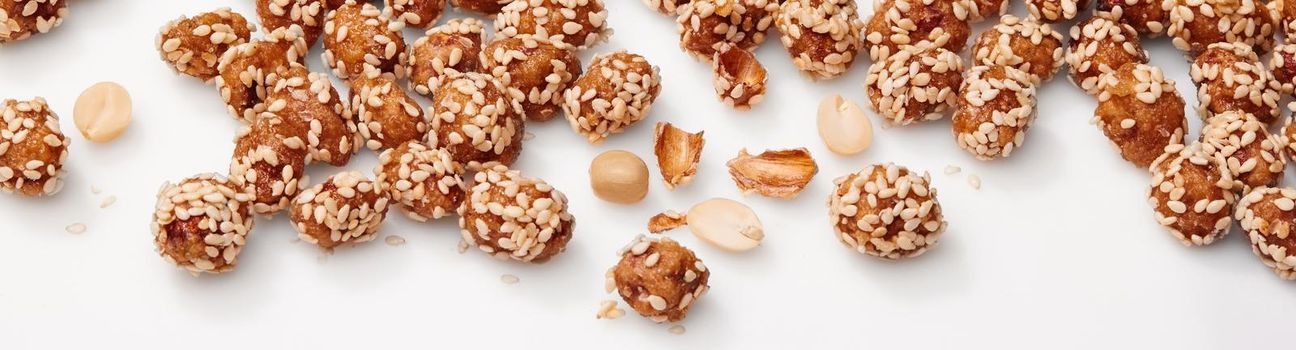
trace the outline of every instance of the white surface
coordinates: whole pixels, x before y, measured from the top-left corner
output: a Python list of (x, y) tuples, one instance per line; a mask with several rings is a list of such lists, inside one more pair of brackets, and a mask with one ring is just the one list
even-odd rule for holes
[[(678, 51), (673, 20), (651, 12), (637, 0), (608, 0), (613, 40), (581, 55), (587, 64), (593, 53), (629, 48), (661, 67), (665, 88), (646, 121), (600, 146), (589, 146), (562, 121), (527, 126), (534, 134), (516, 167), (546, 180), (569, 196), (578, 228), (568, 250), (547, 264), (535, 266), (495, 260), (474, 250), (458, 255), (455, 219), (421, 225), (391, 214), (382, 232), (406, 237), (407, 245), (392, 248), (379, 240), (325, 257), (314, 246), (295, 242), (285, 217), (258, 221), (235, 273), (194, 278), (154, 254), (148, 223), (158, 185), (198, 173), (226, 171), (237, 121), (227, 116), (215, 88), (175, 74), (159, 60), (152, 44), (158, 27), (174, 17), (215, 9), (232, 1), (81, 1), (72, 1), (71, 17), (51, 34), (0, 49), (0, 97), (45, 96), (63, 118), (63, 130), (73, 138), (66, 189), (54, 198), (32, 200), (4, 195), (0, 205), (0, 349), (79, 348), (113, 344), (144, 348), (316, 347), (331, 348), (453, 348), (465, 345), (590, 348), (615, 344), (632, 348), (788, 348), (812, 344), (814, 348), (964, 347), (1127, 348), (1283, 348), (1296, 307), (1296, 284), (1279, 280), (1253, 256), (1239, 230), (1213, 246), (1187, 249), (1156, 225), (1143, 195), (1149, 175), (1121, 160), (1089, 120), (1095, 103), (1060, 75), (1041, 89), (1038, 121), (1012, 159), (980, 163), (955, 146), (947, 119), (901, 129), (878, 129), (874, 148), (853, 158), (831, 154), (816, 136), (814, 112), (821, 97), (837, 92), (864, 106), (863, 81), (869, 61), (858, 61), (847, 76), (814, 84), (798, 76), (776, 38), (766, 42), (757, 53), (773, 75), (767, 99), (750, 113), (733, 112), (714, 99), (709, 67)], [(745, 254), (730, 254), (701, 243), (685, 229), (668, 233), (701, 256), (712, 269), (711, 290), (682, 322), (688, 332), (681, 336), (634, 314), (611, 321), (594, 319), (601, 301), (616, 298), (603, 292), (603, 272), (617, 261), (616, 250), (643, 230), (648, 216), (665, 209), (686, 210), (691, 204), (716, 196), (740, 199), (754, 208), (766, 225), (765, 245)], [(824, 202), (835, 178), (874, 162), (891, 161), (930, 172), (951, 227), (937, 248), (915, 260), (891, 264), (844, 249), (832, 235)], [(652, 123), (668, 120), (687, 130), (706, 130), (707, 144), (697, 182), (673, 192), (665, 190), (654, 165), (650, 197), (634, 207), (598, 201), (590, 192), (585, 171), (594, 154), (609, 149), (630, 149), (652, 164)], [(723, 166), (739, 149), (809, 147), (822, 169), (804, 194), (792, 201), (740, 196)], [(136, 121), (122, 139), (110, 144), (90, 144), (74, 131), (70, 112), (79, 91), (104, 79), (119, 82), (134, 94)], [(1163, 37), (1149, 42), (1154, 64), (1165, 69), (1192, 106), (1195, 99), (1185, 62)], [(377, 160), (367, 149), (347, 168), (369, 172)], [(338, 170), (319, 164), (309, 171), (317, 181)], [(254, 19), (251, 1), (234, 1), (234, 9)], [(72, 236), (63, 227), (84, 222), (89, 231)], [(309, 61), (312, 70), (323, 71), (316, 46)], [(981, 191), (970, 189), (965, 176), (981, 176)], [(502, 273), (521, 277), (516, 286), (500, 283)], [(112, 194), (117, 204), (100, 210), (100, 201)], [(962, 166), (962, 174), (944, 175), (948, 164)], [(1190, 116), (1194, 139), (1200, 122)]]

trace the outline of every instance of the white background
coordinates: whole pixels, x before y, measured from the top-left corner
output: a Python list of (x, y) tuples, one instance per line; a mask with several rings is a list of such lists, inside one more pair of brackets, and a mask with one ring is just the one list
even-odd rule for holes
[[(63, 118), (63, 129), (73, 140), (64, 191), (53, 198), (0, 197), (0, 349), (71, 348), (122, 344), (142, 348), (318, 347), (335, 348), (571, 347), (684, 348), (908, 348), (969, 347), (992, 348), (1231, 348), (1286, 347), (1296, 311), (1296, 284), (1280, 280), (1254, 257), (1239, 230), (1211, 247), (1185, 248), (1156, 224), (1145, 202), (1146, 172), (1123, 161), (1089, 120), (1095, 103), (1060, 75), (1039, 90), (1039, 117), (1022, 148), (1009, 159), (980, 163), (955, 145), (947, 119), (910, 127), (876, 130), (876, 144), (860, 156), (832, 155), (817, 137), (814, 121), (818, 101), (834, 92), (866, 106), (862, 84), (870, 61), (862, 60), (840, 79), (815, 84), (798, 75), (775, 36), (756, 51), (772, 74), (767, 99), (751, 112), (733, 112), (714, 98), (710, 68), (679, 51), (674, 21), (651, 11), (638, 0), (607, 0), (614, 37), (607, 43), (580, 54), (586, 65), (593, 54), (628, 48), (660, 66), (665, 88), (647, 120), (601, 145), (590, 146), (561, 120), (527, 125), (533, 134), (516, 168), (549, 182), (569, 196), (577, 230), (568, 250), (543, 266), (497, 261), (477, 251), (458, 254), (455, 219), (421, 225), (392, 212), (381, 234), (404, 236), (409, 244), (393, 247), (379, 240), (327, 256), (311, 245), (297, 242), (284, 216), (258, 221), (234, 273), (196, 278), (166, 263), (154, 251), (148, 224), (159, 185), (201, 172), (226, 172), (237, 122), (228, 116), (214, 87), (171, 72), (153, 48), (157, 29), (170, 19), (226, 6), (255, 19), (252, 1), (72, 1), (70, 18), (52, 33), (0, 49), (0, 98), (45, 97)], [(765, 245), (743, 254), (727, 253), (701, 243), (685, 229), (668, 233), (701, 256), (712, 269), (711, 290), (682, 322), (688, 333), (679, 336), (633, 313), (613, 321), (594, 319), (601, 301), (616, 298), (603, 292), (603, 272), (617, 261), (616, 250), (644, 230), (647, 217), (666, 209), (686, 210), (691, 204), (714, 196), (741, 199), (765, 221)], [(896, 162), (931, 174), (950, 227), (939, 246), (915, 260), (893, 263), (858, 254), (835, 241), (824, 204), (833, 179), (875, 162)], [(705, 130), (707, 141), (698, 179), (689, 186), (667, 192), (653, 164), (650, 197), (634, 206), (610, 204), (591, 196), (586, 170), (592, 157), (603, 150), (628, 149), (651, 163), (652, 123), (667, 120), (686, 130)], [(723, 165), (745, 147), (755, 153), (768, 148), (809, 147), (821, 171), (802, 195), (793, 201), (740, 196)], [(117, 81), (134, 93), (135, 122), (122, 138), (110, 144), (90, 144), (75, 131), (70, 114), (79, 91), (98, 81)], [(1201, 123), (1191, 111), (1195, 96), (1183, 57), (1162, 37), (1148, 42), (1153, 64), (1162, 67), (1188, 101), (1192, 139)], [(366, 149), (346, 168), (370, 173), (377, 157)], [(320, 164), (309, 170), (317, 181), (339, 170)], [(308, 62), (313, 71), (324, 71), (316, 45)], [(68, 234), (64, 226), (80, 222), (89, 226), (84, 234)], [(966, 175), (979, 175), (985, 185), (978, 191), (967, 185)], [(109, 194), (118, 197), (116, 205), (100, 210), (100, 201)], [(521, 277), (516, 286), (500, 283), (502, 273)], [(947, 176), (942, 169), (953, 164), (964, 172)]]

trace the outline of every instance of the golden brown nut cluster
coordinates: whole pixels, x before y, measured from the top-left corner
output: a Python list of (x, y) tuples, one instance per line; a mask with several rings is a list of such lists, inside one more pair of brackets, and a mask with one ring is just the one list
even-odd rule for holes
[(1026, 3), (1028, 11), (1031, 17), (1041, 22), (1049, 23), (1065, 21), (1071, 20), (1077, 18), (1078, 14), (1088, 9), (1089, 5), (1089, 0), (1027, 0)]
[(869, 97), (870, 107), (882, 117), (888, 124), (901, 126), (923, 121), (942, 119), (945, 110), (953, 108), (957, 101), (956, 94), (962, 80), (963, 63), (958, 54), (941, 47), (927, 43), (916, 46), (905, 46), (898, 52), (870, 66), (869, 73), (865, 81), (865, 87)]
[(282, 72), (269, 75), (267, 79), (268, 90), (267, 105), (267, 114), (262, 114), (261, 118), (276, 116), (282, 118), (292, 134), (305, 140), (308, 153), (307, 163), (321, 161), (336, 166), (346, 165), (353, 154), (359, 150), (361, 143), (354, 120), (345, 100), (341, 98), (326, 74), (309, 72), (303, 65), (292, 64), (290, 68)]
[(155, 249), (165, 260), (196, 275), (200, 273), (221, 273), (231, 271), (235, 268), (238, 256), (246, 242), (247, 235), (254, 225), (254, 220), (249, 203), (254, 195), (249, 189), (238, 186), (217, 174), (200, 174), (175, 183), (165, 183), (158, 192), (156, 205), (150, 226), (154, 237)]
[(298, 192), (306, 187), (309, 180), (305, 175), (305, 166), (308, 154), (306, 144), (302, 137), (297, 135), (294, 129), (281, 118), (275, 115), (266, 115), (239, 130), (235, 138), (235, 147), (229, 170), (230, 182), (235, 186), (248, 188), (254, 193), (249, 204), (257, 215), (272, 215), (287, 207)]
[(930, 187), (930, 176), (926, 174), (919, 175), (902, 166), (889, 163), (871, 165), (858, 172), (833, 180), (837, 187), (828, 200), (829, 218), (840, 241), (853, 250), (885, 259), (896, 260), (915, 257), (922, 254), (935, 245), (948, 225), (944, 220), (935, 189)]
[(768, 73), (752, 52), (738, 48), (732, 45), (724, 44), (715, 54), (711, 61), (715, 79), (713, 83), (716, 93), (725, 104), (739, 110), (747, 110), (762, 101), (765, 95), (768, 78)]
[(919, 45), (920, 42), (927, 41), (953, 52), (960, 52), (964, 48), (972, 30), (968, 23), (968, 4), (962, 0), (885, 0), (875, 6), (873, 15), (867, 22), (864, 32), (864, 45), (870, 56), (875, 62), (884, 60), (891, 55), (898, 53), (907, 45)]
[(476, 173), (474, 180), (476, 184), (468, 191), (467, 198), (458, 210), (460, 228), (464, 242), (498, 258), (537, 263), (543, 262), (564, 251), (574, 231), (574, 217), (569, 213), (565, 195), (541, 180), (524, 176), (520, 172), (498, 165)]
[(676, 322), (684, 319), (691, 306), (708, 291), (709, 269), (692, 251), (667, 237), (649, 238), (643, 235), (639, 235), (618, 252), (620, 259), (617, 264), (608, 270), (606, 284), (608, 292), (616, 291), (628, 305), (641, 315), (657, 322)]
[[(191, 18), (183, 16), (164, 25), (154, 41), (163, 60), (172, 66), (177, 72), (195, 77), (204, 81), (210, 81), (219, 75), (217, 67), (226, 51), (232, 47), (246, 43), (255, 27), (239, 14), (231, 11), (227, 8), (200, 14)], [(13, 3), (1, 1), (0, 3)]]
[(1028, 18), (1024, 20), (1011, 15), (1000, 17), (1000, 22), (978, 36), (972, 47), (972, 60), (975, 64), (1009, 66), (1026, 72), (1035, 77), (1037, 82), (1048, 82), (1064, 63), (1064, 43), (1062, 34), (1052, 29), (1051, 25)]
[(692, 0), (642, 0), (644, 4), (664, 15), (675, 16), (678, 14), (679, 8), (690, 2)]
[(798, 69), (812, 79), (830, 79), (844, 74), (854, 62), (861, 47), (861, 33), (864, 23), (859, 19), (855, 2), (851, 0), (784, 0), (775, 16), (775, 24), (781, 34), (780, 39)]
[(960, 88), (956, 109), (952, 118), (953, 131), (957, 144), (980, 160), (989, 160), (1010, 156), (1012, 152), (1022, 146), (1027, 132), (1036, 117), (1036, 89), (1032, 81), (1033, 77), (1025, 72), (1012, 67), (995, 65), (974, 67), (969, 70)]
[(642, 56), (622, 51), (612, 53), (596, 55), (589, 67), (564, 93), (563, 110), (573, 130), (586, 137), (591, 144), (599, 143), (612, 134), (623, 132), (625, 128), (635, 124), (646, 117), (654, 101), (660, 93), (661, 87), (658, 67), (652, 65)]
[(1140, 168), (1147, 169), (1153, 161), (1164, 153), (1167, 146), (1184, 142), (1187, 123), (1184, 113), (1185, 102), (1176, 90), (1174, 81), (1167, 79), (1159, 68), (1142, 64), (1128, 63), (1111, 73), (1103, 75), (1097, 86), (1099, 104), (1094, 113), (1093, 121), (1113, 143), (1123, 158)]
[(1175, 47), (1191, 55), (1196, 55), (1215, 43), (1241, 43), (1251, 46), (1252, 50), (1262, 55), (1268, 52), (1274, 45), (1274, 30), (1277, 25), (1276, 19), (1265, 4), (1258, 0), (1171, 0), (1174, 6), (1169, 9), (1169, 22), (1168, 33)]
[(442, 15), (446, 7), (446, 0), (384, 0), (385, 6), (383, 10), (384, 16), (396, 21), (400, 21), (413, 28), (427, 29), (433, 26)]
[(215, 82), (230, 115), (235, 118), (250, 123), (261, 113), (265, 111), (266, 87), (267, 76), (287, 69), (292, 64), (304, 64), (304, 56), (309, 50), (299, 28), (295, 26), (288, 29), (277, 29), (262, 39), (231, 47), (221, 58), (217, 68), (219, 75), (215, 77)]
[(764, 42), (766, 33), (769, 29), (779, 8), (779, 2), (775, 0), (695, 0), (680, 6), (677, 27), (680, 37), (680, 48), (686, 52), (703, 61), (708, 61), (725, 44), (735, 45), (744, 50), (751, 50)]
[(265, 31), (271, 32), (275, 29), (284, 28), (289, 28), (295, 25), (301, 28), (305, 39), (308, 46), (313, 46), (322, 33), (322, 27), (328, 8), (324, 0), (256, 0), (256, 11)]
[(379, 191), (400, 205), (409, 218), (420, 222), (442, 218), (449, 213), (456, 211), (465, 198), (465, 184), (461, 177), (464, 172), (462, 165), (453, 159), (449, 151), (442, 148), (431, 148), (425, 144), (412, 141), (382, 152), (379, 157), (379, 164), (374, 170)]
[(1255, 187), (1276, 185), (1282, 178), (1287, 165), (1283, 152), (1284, 144), (1281, 138), (1269, 132), (1264, 124), (1253, 115), (1231, 111), (1213, 115), (1202, 129), (1202, 148), (1223, 162), (1235, 183), (1233, 188), (1242, 189), (1242, 194)]
[(324, 62), (339, 78), (346, 79), (373, 72), (392, 75), (396, 78), (404, 78), (408, 55), (401, 30), (404, 22), (392, 21), (375, 6), (367, 2), (358, 5), (354, 0), (348, 0), (345, 4), (329, 12), (325, 21), (323, 42), (324, 50), (322, 57)]
[(492, 163), (511, 165), (518, 157), (522, 149), (522, 139), (525, 132), (521, 106), (516, 101), (509, 97), (503, 85), (489, 75), (472, 72), (452, 74), (444, 78), (433, 93), (432, 104), (431, 130), (427, 135), (427, 145), (449, 150), (453, 158), (471, 169), (480, 169)]
[(478, 72), (481, 67), (479, 56), (482, 50), (484, 24), (480, 20), (472, 18), (451, 19), (446, 23), (428, 30), (424, 37), (419, 38), (409, 49), (409, 63), (410, 85), (413, 92), (429, 97), (438, 84), (434, 80), (446, 74), (447, 70), (458, 72)]
[(22, 101), (7, 99), (0, 103), (0, 192), (17, 194), (28, 197), (46, 196), (58, 193), (63, 187), (63, 167), (68, 154), (69, 140), (59, 129), (59, 118), (50, 108), (43, 98), (38, 97), (32, 100)]
[(494, 16), (499, 14), (504, 6), (512, 2), (514, 0), (449, 0), (451, 5), (456, 8), (465, 11), (472, 12), (488, 16)]
[(1097, 88), (1100, 77), (1128, 63), (1148, 63), (1148, 57), (1140, 42), (1139, 37), (1132, 27), (1101, 17), (1093, 17), (1072, 27), (1070, 32), (1071, 40), (1066, 56), (1066, 61), (1070, 68), (1070, 81), (1090, 94), (1097, 94)]
[(374, 182), (358, 172), (348, 171), (331, 176), (323, 182), (305, 190), (293, 201), (290, 219), (301, 240), (314, 244), (327, 251), (331, 251), (341, 246), (366, 242), (376, 238), (378, 230), (385, 218), (389, 200), (384, 193), (380, 192)]
[(1290, 95), (1296, 93), (1296, 44), (1280, 44), (1275, 47), (1270, 58), (1268, 67), (1273, 76), (1273, 81), (1271, 86), (1280, 93)]
[(1260, 187), (1250, 192), (1238, 201), (1236, 217), (1243, 230), (1247, 231), (1252, 247), (1252, 251), (1268, 267), (1272, 269), (1281, 278), (1287, 280), (1296, 280), (1296, 234), (1292, 230), (1296, 223), (1296, 214), (1293, 210), (1296, 205), (1296, 191), (1291, 188)]
[(552, 119), (560, 109), (563, 101), (563, 93), (582, 72), (580, 59), (573, 51), (559, 47), (543, 38), (530, 36), (518, 36), (510, 38), (501, 38), (493, 41), (485, 47), (481, 55), (482, 70), (492, 75), (504, 86), (511, 97), (519, 102), (528, 120), (545, 121)]
[(46, 33), (61, 24), (68, 13), (68, 0), (9, 0), (0, 2), (0, 45), (24, 40), (38, 33)]
[(556, 46), (581, 50), (589, 48), (605, 41), (613, 33), (606, 23), (608, 13), (602, 0), (527, 0), (523, 1), (513, 1), (501, 9), (494, 22), (497, 38), (505, 38), (528, 35), (547, 39)]
[(1217, 43), (1211, 45), (1197, 56), (1190, 69), (1190, 76), (1198, 88), (1197, 112), (1206, 121), (1212, 115), (1229, 111), (1237, 111), (1252, 114), (1266, 124), (1273, 122), (1279, 115), (1278, 101), (1281, 97), (1274, 87), (1272, 75), (1261, 63), (1257, 55), (1248, 45), (1233, 43)]
[(1139, 33), (1148, 35), (1152, 37), (1157, 37), (1165, 33), (1169, 22), (1169, 13), (1171, 9), (1163, 0), (1096, 0), (1095, 15), (1104, 17), (1131, 26)]
[(1232, 225), (1231, 213), (1235, 202), (1232, 179), (1220, 160), (1202, 148), (1199, 142), (1189, 146), (1175, 145), (1167, 148), (1165, 153), (1153, 162), (1150, 169), (1153, 175), (1148, 192), (1148, 203), (1153, 208), (1156, 220), (1185, 245), (1208, 245), (1227, 234)]
[(350, 82), (350, 108), (355, 119), (359, 135), (364, 138), (366, 147), (372, 150), (379, 151), (396, 147), (411, 141), (422, 141), (429, 129), (429, 118), (422, 106), (404, 91), (396, 80), (387, 75), (373, 74), (354, 78)]

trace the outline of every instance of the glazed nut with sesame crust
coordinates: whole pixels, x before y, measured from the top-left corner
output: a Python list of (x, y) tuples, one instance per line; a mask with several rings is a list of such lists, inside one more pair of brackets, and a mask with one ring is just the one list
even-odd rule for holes
[(347, 165), (353, 153), (357, 152), (361, 146), (361, 141), (347, 101), (339, 96), (326, 74), (309, 72), (303, 65), (293, 63), (286, 71), (270, 74), (267, 79), (268, 91), (267, 110), (260, 118), (279, 117), (283, 119), (293, 136), (301, 137), (305, 141), (308, 152), (307, 164), (318, 161), (337, 166)]
[(435, 80), (450, 71), (461, 72), (478, 72), (481, 67), (479, 56), (482, 50), (484, 24), (480, 20), (473, 18), (451, 19), (444, 24), (429, 29), (424, 36), (416, 40), (409, 48), (409, 62), (410, 86), (413, 91), (421, 95), (430, 96), (437, 84)]
[(328, 10), (325, 0), (256, 0), (256, 11), (265, 31), (271, 32), (275, 29), (282, 28), (289, 28), (296, 25), (302, 29), (305, 40), (308, 46), (313, 46), (322, 34), (322, 26)]
[(549, 121), (560, 111), (563, 100), (563, 93), (582, 72), (580, 59), (574, 51), (561, 48), (543, 38), (525, 35), (509, 38), (501, 38), (493, 41), (485, 47), (481, 54), (482, 71), (490, 74), (505, 87), (509, 96), (520, 103), (526, 119), (536, 121)]
[(715, 76), (713, 84), (718, 97), (727, 105), (738, 110), (748, 110), (753, 106), (763, 101), (769, 74), (752, 52), (738, 48), (732, 45), (724, 44), (715, 54), (712, 60), (712, 69)]
[(217, 68), (219, 75), (215, 77), (215, 84), (232, 117), (248, 123), (252, 122), (260, 113), (265, 111), (266, 87), (267, 76), (288, 69), (291, 64), (304, 64), (304, 56), (309, 49), (302, 35), (300, 27), (293, 26), (288, 29), (276, 29), (272, 33), (261, 39), (231, 47), (221, 58)]
[(1193, 56), (1215, 43), (1242, 43), (1249, 46), (1260, 55), (1267, 53), (1274, 45), (1274, 31), (1277, 24), (1276, 19), (1265, 4), (1257, 0), (1170, 0), (1165, 3), (1170, 4), (1168, 33), (1175, 47)]
[(290, 220), (300, 240), (314, 244), (327, 251), (331, 251), (341, 246), (366, 242), (375, 238), (387, 212), (389, 200), (385, 193), (380, 192), (374, 182), (358, 172), (348, 171), (331, 176), (323, 182), (305, 190), (293, 200)]
[(602, 0), (516, 0), (504, 6), (496, 17), (494, 23), (497, 38), (506, 38), (527, 35), (544, 38), (560, 47), (581, 50), (587, 49), (605, 41), (613, 34), (607, 23), (608, 13)]
[(564, 94), (563, 110), (573, 130), (586, 137), (591, 144), (598, 144), (612, 134), (618, 133), (644, 119), (661, 90), (659, 68), (651, 64), (642, 56), (621, 51), (595, 56), (591, 64)]
[(385, 6), (382, 13), (387, 17), (393, 20), (403, 22), (406, 26), (421, 29), (427, 29), (433, 26), (442, 15), (446, 7), (446, 0), (384, 0)]
[(683, 320), (692, 305), (707, 292), (710, 270), (691, 250), (666, 237), (650, 238), (641, 234), (619, 251), (620, 261), (607, 271), (605, 287), (609, 293), (615, 290), (627, 304), (641, 315), (655, 322), (675, 322)]
[(0, 45), (25, 40), (38, 33), (46, 33), (60, 25), (68, 14), (68, 0), (9, 0), (0, 2)]
[(930, 176), (926, 173), (919, 175), (902, 166), (889, 163), (871, 165), (858, 172), (834, 180), (836, 188), (829, 198), (828, 203), (830, 221), (840, 241), (848, 247), (862, 253), (889, 260), (897, 260), (915, 257), (922, 254), (935, 245), (947, 226), (942, 215), (942, 209), (936, 198), (936, 190), (930, 187)]
[(63, 187), (63, 167), (68, 155), (70, 140), (59, 129), (59, 118), (49, 107), (46, 101), (39, 96), (31, 100), (23, 101), (7, 99), (0, 103), (0, 193), (14, 193), (27, 197), (50, 196), (58, 193)]
[(1170, 10), (1173, 3), (1160, 0), (1096, 0), (1095, 16), (1101, 16), (1125, 24), (1129, 25), (1139, 33), (1154, 37), (1158, 37), (1165, 33), (1169, 22)]
[(238, 256), (246, 242), (247, 235), (255, 224), (250, 202), (254, 194), (247, 188), (237, 186), (217, 174), (200, 174), (175, 183), (164, 183), (158, 193), (155, 208), (150, 225), (154, 238), (155, 250), (167, 261), (196, 275), (203, 273), (222, 273), (232, 271), (236, 266)]
[(1010, 1), (1006, 0), (972, 0), (964, 2), (968, 7), (968, 22), (973, 23), (977, 23), (989, 19), (997, 18), (1008, 13)]
[(963, 64), (962, 59), (957, 54), (942, 47), (937, 47), (929, 43), (922, 43), (917, 46), (905, 46), (898, 52), (870, 66), (864, 85), (869, 98), (869, 106), (882, 117), (888, 125), (902, 126), (924, 121), (941, 119), (946, 110), (954, 107), (957, 100), (956, 94), (962, 80)]
[(644, 4), (664, 15), (673, 16), (677, 16), (679, 9), (692, 0), (642, 0)]
[[(161, 58), (179, 73), (195, 77), (209, 83), (220, 74), (217, 67), (226, 51), (233, 47), (246, 43), (250, 38), (251, 32), (255, 31), (255, 25), (251, 24), (241, 15), (224, 8), (200, 14), (191, 18), (183, 16), (164, 25), (154, 41)], [(1, 0), (0, 3), (14, 3)], [(2, 16), (0, 14), (0, 23), (3, 23)]]
[(1278, 18), (1278, 25), (1280, 25), (1286, 37), (1291, 38), (1296, 36), (1296, 2), (1288, 1), (1273, 1), (1268, 4), (1269, 10), (1272, 15)]
[(1253, 115), (1231, 111), (1218, 114), (1210, 118), (1202, 130), (1202, 149), (1222, 160), (1234, 182), (1234, 188), (1239, 189), (1244, 193), (1255, 187), (1276, 185), (1281, 181), (1286, 167), (1286, 160), (1283, 153), (1284, 143), (1280, 137), (1269, 132), (1264, 124)]
[(1000, 22), (977, 37), (971, 50), (974, 64), (992, 66), (1009, 66), (1023, 71), (1036, 78), (1037, 83), (1050, 81), (1065, 61), (1064, 39), (1061, 33), (1053, 30), (1051, 24), (1041, 23), (1031, 18), (1023, 19), (1010, 15), (1000, 17)]
[(1198, 96), (1197, 113), (1205, 120), (1218, 113), (1237, 111), (1252, 114), (1262, 122), (1269, 124), (1278, 118), (1279, 114), (1278, 102), (1281, 97), (1276, 89), (1272, 75), (1263, 65), (1256, 54), (1248, 45), (1235, 43), (1217, 43), (1211, 45), (1199, 54), (1191, 65), (1189, 73), (1197, 87)]
[(857, 6), (853, 0), (784, 0), (775, 16), (775, 25), (780, 33), (780, 41), (789, 53), (795, 66), (812, 80), (830, 79), (844, 74), (851, 66), (859, 53), (862, 44), (860, 34), (865, 24), (858, 17)]
[(296, 133), (294, 129), (278, 116), (266, 115), (258, 119), (249, 126), (241, 127), (235, 138), (235, 147), (229, 170), (230, 183), (238, 187), (245, 187), (253, 193), (249, 203), (254, 213), (261, 215), (272, 215), (287, 207), (300, 191), (306, 187), (309, 180), (305, 175), (305, 166), (308, 152), (304, 139)]
[(393, 21), (372, 4), (365, 2), (359, 5), (353, 0), (348, 0), (345, 4), (329, 12), (325, 19), (323, 43), (324, 51), (322, 55), (323, 62), (340, 78), (347, 79), (363, 74), (370, 69), (376, 69), (384, 74), (391, 74), (397, 79), (405, 77), (408, 55), (401, 30), (404, 26), (403, 22)]
[[(1296, 117), (1289, 117), (1280, 134), (1280, 141), (1284, 149), (1287, 156), (1296, 161), (1296, 142), (1292, 142), (1296, 139)], [(1296, 102), (1292, 103), (1289, 103), (1289, 110), (1294, 109)]]
[(1279, 92), (1288, 95), (1293, 95), (1296, 91), (1296, 44), (1280, 44), (1275, 47), (1269, 61), (1268, 67), (1274, 79), (1271, 86)]
[(409, 218), (422, 222), (441, 218), (457, 210), (465, 198), (465, 184), (461, 176), (464, 172), (463, 166), (453, 159), (449, 151), (442, 148), (432, 148), (420, 142), (412, 141), (384, 151), (379, 156), (379, 165), (375, 168), (376, 182), (379, 190), (402, 208)]
[(429, 129), (429, 117), (421, 105), (405, 92), (392, 76), (379, 74), (376, 70), (370, 70), (368, 74), (350, 79), (350, 106), (357, 125), (358, 134), (364, 138), (366, 147), (375, 151), (397, 147), (409, 141), (420, 141), (424, 139)]
[(434, 147), (445, 148), (452, 154), (452, 158), (475, 170), (487, 167), (492, 163), (511, 165), (518, 157), (522, 149), (522, 140), (525, 130), (521, 106), (509, 96), (501, 83), (488, 74), (474, 73), (455, 73), (448, 76), (434, 90), (432, 101), (431, 129), (427, 134), (427, 144)]
[(680, 6), (677, 21), (677, 28), (680, 38), (680, 48), (700, 60), (707, 61), (725, 44), (735, 45), (744, 50), (751, 50), (764, 42), (766, 34), (774, 20), (774, 15), (779, 9), (779, 0), (695, 0)]
[(450, 5), (460, 10), (476, 13), (488, 16), (494, 16), (501, 12), (502, 8), (506, 5), (512, 2), (512, 0), (449, 0)]
[(1093, 17), (1075, 25), (1070, 31), (1071, 40), (1065, 58), (1070, 70), (1069, 79), (1077, 86), (1092, 95), (1098, 94), (1097, 87), (1101, 75), (1111, 72), (1127, 63), (1148, 63), (1148, 56), (1141, 43), (1137, 34), (1132, 27), (1101, 17)]
[(969, 1), (962, 0), (876, 0), (874, 4), (874, 13), (864, 27), (864, 47), (875, 62), (881, 61), (898, 52), (906, 45), (918, 45), (925, 40), (953, 52), (962, 52), (972, 31), (969, 25)]
[(1235, 201), (1232, 178), (1221, 160), (1202, 148), (1199, 142), (1189, 146), (1175, 145), (1166, 148), (1167, 152), (1154, 161), (1150, 169), (1153, 175), (1148, 192), (1148, 203), (1153, 209), (1156, 220), (1185, 245), (1209, 245), (1227, 234), (1232, 225), (1231, 215)]
[(1026, 3), (1028, 11), (1031, 17), (1042, 22), (1049, 23), (1065, 21), (1075, 19), (1082, 12), (1088, 9), (1089, 5), (1089, 0), (1027, 0)]
[(1296, 190), (1288, 188), (1261, 187), (1251, 191), (1238, 201), (1236, 218), (1247, 233), (1251, 243), (1253, 253), (1260, 258), (1263, 264), (1271, 269), (1283, 280), (1296, 280), (1296, 241), (1296, 232), (1291, 232), (1296, 224), (1296, 212), (1292, 212), (1296, 204)]
[(463, 241), (499, 259), (510, 259), (523, 262), (541, 263), (564, 251), (574, 231), (574, 217), (568, 212), (567, 199), (564, 194), (541, 180), (525, 176), (500, 164), (478, 172), (463, 204), (458, 208), (459, 222)]
[(1010, 66), (977, 66), (969, 70), (960, 88), (956, 109), (952, 118), (953, 131), (957, 144), (980, 160), (989, 160), (1009, 157), (1013, 151), (1022, 146), (1027, 132), (1036, 117), (1036, 91), (1031, 75)]
[(1128, 62), (1113, 72), (1103, 75), (1098, 84), (1098, 105), (1095, 110), (1093, 122), (1106, 136), (1124, 159), (1143, 169), (1147, 169), (1153, 161), (1164, 153), (1167, 146), (1183, 144), (1187, 127), (1184, 111), (1185, 102), (1176, 90), (1174, 81), (1166, 78), (1160, 69), (1149, 65)]

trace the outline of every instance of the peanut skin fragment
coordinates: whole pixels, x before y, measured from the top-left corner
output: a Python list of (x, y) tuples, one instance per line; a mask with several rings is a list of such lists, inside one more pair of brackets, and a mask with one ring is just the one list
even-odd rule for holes
[(783, 150), (768, 150), (756, 156), (749, 155), (746, 149), (741, 150), (738, 156), (727, 163), (732, 178), (739, 189), (745, 194), (758, 194), (769, 197), (788, 199), (795, 198), (808, 184), (818, 172), (818, 167), (807, 149), (802, 148)]
[(648, 226), (648, 231), (655, 234), (679, 228), (687, 225), (687, 217), (683, 214), (669, 209), (668, 211), (655, 215), (649, 219)]
[(677, 128), (667, 122), (658, 122), (655, 129), (655, 143), (654, 150), (663, 179), (667, 188), (672, 190), (679, 186), (688, 184), (696, 174), (702, 151), (705, 141), (703, 137), (704, 132), (690, 133)]

